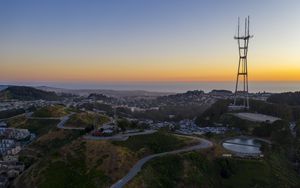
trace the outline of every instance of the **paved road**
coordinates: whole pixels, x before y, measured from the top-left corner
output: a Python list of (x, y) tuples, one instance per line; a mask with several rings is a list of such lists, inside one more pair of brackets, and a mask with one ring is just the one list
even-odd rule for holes
[(60, 117), (61, 121), (57, 124), (57, 128), (68, 130), (84, 130), (84, 128), (80, 127), (66, 127), (64, 126), (65, 124), (73, 114), (76, 114), (72, 112), (73, 113), (69, 113), (71, 114), (65, 116), (61, 118)]
[(6, 118), (0, 119), (0, 121), (4, 121), (12, 119), (18, 117), (20, 117), (25, 115), (26, 117), (26, 113), (21, 113), (23, 114), (20, 114)]
[(32, 116), (33, 112), (28, 112), (20, 114), (7, 118), (1, 119), (0, 120), (1, 121), (12, 119), (18, 117), (24, 116), (28, 119), (35, 119), (39, 120), (46, 119), (55, 119), (53, 120), (61, 119), (61, 117), (34, 117)]
[(128, 174), (111, 186), (111, 188), (121, 188), (124, 186), (140, 172), (143, 165), (148, 161), (156, 157), (162, 156), (170, 154), (175, 154), (179, 153), (192, 151), (196, 150), (205, 149), (213, 146), (213, 143), (207, 140), (196, 137), (188, 136), (184, 136), (187, 137), (188, 137), (196, 139), (200, 141), (199, 144), (185, 148), (180, 149), (172, 151), (155, 154), (143, 158), (136, 163), (131, 169), (128, 173)]
[(60, 117), (27, 117), (27, 119), (40, 120), (45, 120), (43, 119), (48, 120), (58, 120), (62, 118)]
[(141, 135), (151, 134), (157, 131), (155, 130), (146, 130), (142, 132), (130, 133), (122, 134), (118, 134), (111, 136), (96, 136), (88, 135), (84, 136), (85, 139), (90, 140), (110, 140), (119, 141), (123, 141), (127, 140), (130, 136), (134, 136)]

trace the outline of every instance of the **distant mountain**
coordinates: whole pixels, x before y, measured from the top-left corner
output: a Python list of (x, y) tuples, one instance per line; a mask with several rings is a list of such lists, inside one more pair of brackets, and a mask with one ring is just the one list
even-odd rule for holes
[(43, 100), (57, 100), (61, 98), (54, 92), (49, 92), (37, 89), (32, 87), (22, 86), (8, 86), (7, 88), (1, 91), (0, 92), (0, 99), (10, 99), (29, 100), (38, 100), (42, 99)]
[(97, 94), (93, 93), (89, 95), (88, 98), (91, 99), (101, 100), (105, 101), (110, 100), (114, 100), (114, 98), (112, 97), (107, 96), (103, 94)]
[(54, 87), (42, 86), (35, 86), (34, 88), (45, 91), (59, 93), (72, 93), (73, 90), (69, 89), (59, 88)]
[(215, 95), (221, 95), (223, 96), (228, 95), (226, 96), (230, 95), (229, 96), (233, 94), (232, 91), (228, 90), (219, 90), (215, 89), (211, 91), (210, 94)]
[(123, 97), (144, 97), (149, 98), (163, 96), (169, 95), (175, 93), (165, 92), (155, 92), (139, 90), (114, 90), (94, 89), (71, 89), (57, 88), (45, 86), (38, 86), (40, 87), (35, 87), (35, 88), (46, 91), (50, 91), (58, 93), (66, 93), (83, 96), (88, 96), (91, 94), (102, 94), (110, 97), (114, 97), (118, 98)]
[(8, 85), (0, 85), (0, 91), (1, 91), (7, 88), (8, 87), (10, 86)]
[(204, 95), (205, 94), (204, 91), (199, 90), (195, 90), (193, 91), (188, 91), (185, 93), (181, 93), (165, 96), (158, 97), (157, 100), (158, 102), (165, 103), (175, 104), (175, 103), (179, 104), (180, 103), (184, 104), (193, 103), (198, 103), (200, 100)]
[(100, 94), (104, 95), (108, 97), (121, 98), (125, 97), (142, 98), (154, 98), (162, 96), (166, 96), (175, 93), (167, 92), (156, 92), (140, 90), (118, 90), (98, 89), (69, 89), (52, 87), (44, 86), (18, 86), (4, 85), (0, 85), (0, 91), (3, 91), (9, 87), (9, 88), (14, 87), (22, 87), (40, 90), (41, 91), (53, 93), (60, 97), (63, 97), (68, 95), (69, 94), (75, 95), (84, 96), (88, 97), (91, 94)]

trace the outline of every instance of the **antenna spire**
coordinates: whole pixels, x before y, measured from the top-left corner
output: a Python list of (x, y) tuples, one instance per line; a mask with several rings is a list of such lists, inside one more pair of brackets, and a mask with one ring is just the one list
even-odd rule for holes
[[(237, 34), (234, 38), (238, 43), (239, 58), (238, 69), (237, 73), (235, 89), (234, 98), (234, 104), (230, 106), (232, 107), (230, 108), (237, 109), (249, 109), (249, 104), (248, 83), (248, 76), (247, 57), (248, 51), (249, 39), (254, 37), (250, 35), (250, 18), (249, 16), (245, 18), (245, 24), (244, 22), (245, 27), (244, 36), (240, 36), (240, 19), (238, 16), (238, 30)], [(242, 90), (239, 89), (239, 82), (242, 82)], [(242, 104), (238, 103), (237, 99), (242, 99)]]

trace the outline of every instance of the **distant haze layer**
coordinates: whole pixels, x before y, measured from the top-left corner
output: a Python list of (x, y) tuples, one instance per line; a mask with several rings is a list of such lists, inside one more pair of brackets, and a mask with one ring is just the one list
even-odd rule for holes
[[(18, 82), (0, 83), (4, 85), (16, 85), (39, 86), (44, 86), (60, 88), (71, 89), (94, 89), (117, 90), (142, 90), (146, 91), (169, 92), (177, 92), (175, 93), (185, 92), (189, 90), (202, 90), (208, 92), (214, 89), (224, 89), (234, 91), (235, 87), (235, 82), (230, 82), (133, 82), (105, 83), (77, 83), (55, 82)], [(300, 91), (300, 82), (249, 82), (249, 92), (272, 92), (274, 93), (292, 91)]]

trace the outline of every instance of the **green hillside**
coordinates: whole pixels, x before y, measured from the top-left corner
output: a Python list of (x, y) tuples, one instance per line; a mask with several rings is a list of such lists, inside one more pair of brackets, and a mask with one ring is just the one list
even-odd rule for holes
[(49, 106), (43, 107), (35, 111), (32, 116), (35, 117), (61, 117), (67, 115), (67, 111), (65, 107), (61, 105), (51, 105), (53, 106)]
[(270, 157), (264, 160), (248, 160), (219, 158), (221, 157), (214, 158), (198, 152), (191, 152), (186, 154), (170, 155), (155, 159), (146, 164), (141, 173), (136, 177), (127, 185), (125, 187), (131, 188), (152, 187), (192, 187), (217, 188), (221, 187), (226, 188), (251, 188), (258, 187), (262, 188), (283, 187), (290, 188), (299, 187), (300, 183), (299, 177), (292, 169), (288, 168), (286, 163), (276, 155)]
[(20, 86), (9, 86), (9, 87), (1, 91), (0, 92), (0, 99), (5, 100), (11, 99), (26, 100), (41, 100), (39, 99), (46, 100), (57, 100), (61, 98), (53, 92), (49, 92), (37, 89), (32, 87)]

